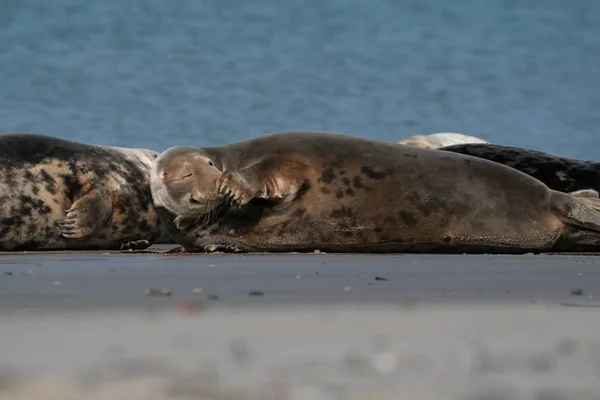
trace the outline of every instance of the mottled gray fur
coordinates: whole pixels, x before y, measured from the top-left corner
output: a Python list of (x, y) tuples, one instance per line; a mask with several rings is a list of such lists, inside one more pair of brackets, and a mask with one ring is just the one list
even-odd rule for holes
[(0, 134), (0, 250), (9, 251), (36, 250), (144, 248), (160, 236), (160, 221), (152, 201), (149, 182), (149, 169), (159, 153), (143, 149), (132, 149), (85, 144), (47, 136), (28, 134)]

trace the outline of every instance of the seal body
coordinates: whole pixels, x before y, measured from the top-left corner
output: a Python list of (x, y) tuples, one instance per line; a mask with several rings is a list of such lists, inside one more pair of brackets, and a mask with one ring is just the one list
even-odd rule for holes
[(317, 132), (284, 132), (260, 137), (224, 146), (207, 148), (175, 147), (163, 152), (154, 164), (151, 176), (153, 198), (163, 221), (173, 239), (188, 249), (246, 251), (296, 251), (367, 252), (512, 253), (600, 249), (600, 215), (587, 200), (552, 190), (538, 180), (516, 170), (497, 163), (464, 155), (371, 140), (340, 134)]
[(5, 251), (42, 250), (144, 248), (161, 235), (160, 221), (152, 201), (148, 171), (159, 153), (143, 149), (132, 149), (85, 144), (47, 136), (30, 134), (0, 134), (0, 249)]
[(470, 143), (488, 143), (484, 140), (479, 138), (458, 133), (434, 133), (436, 134), (422, 135), (416, 135), (408, 137), (399, 141), (399, 144), (407, 145), (424, 148), (438, 148), (452, 145)]
[(440, 148), (440, 150), (473, 156), (506, 165), (523, 172), (541, 181), (552, 189), (564, 192), (572, 192), (589, 189), (600, 191), (600, 163), (592, 161), (573, 159), (533, 150), (515, 147), (489, 144), (463, 144)]

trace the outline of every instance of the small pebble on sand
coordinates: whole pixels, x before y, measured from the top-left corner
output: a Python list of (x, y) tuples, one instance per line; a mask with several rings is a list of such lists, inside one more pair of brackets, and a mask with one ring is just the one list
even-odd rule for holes
[(52, 285), (58, 285), (56, 286), (61, 285), (62, 285), (62, 282), (60, 281), (56, 281), (52, 283), (54, 284)]
[(383, 277), (377, 276), (375, 278), (376, 281), (387, 281), (388, 279)]
[(13, 275), (13, 272), (10, 271), (6, 271), (5, 270), (4, 275), (10, 275), (8, 276)]
[(215, 294), (212, 294), (207, 296), (207, 298), (210, 300), (219, 300), (219, 296)]
[(264, 297), (264, 292), (259, 290), (253, 290), (249, 292), (249, 296), (252, 297)]
[(147, 289), (145, 292), (146, 296), (170, 296), (172, 295), (172, 291), (168, 289)]
[(572, 295), (580, 296), (583, 295), (583, 289), (579, 288), (575, 288), (577, 289), (572, 289), (570, 293)]
[(349, 286), (346, 286), (342, 289), (345, 291), (351, 291), (352, 289), (353, 288)]
[(203, 289), (201, 288), (193, 288), (192, 291), (194, 293), (202, 293)]

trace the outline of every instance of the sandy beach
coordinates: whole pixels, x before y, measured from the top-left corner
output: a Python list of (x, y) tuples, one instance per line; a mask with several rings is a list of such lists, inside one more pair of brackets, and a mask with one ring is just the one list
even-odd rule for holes
[(428, 255), (256, 254), (235, 255), (215, 254), (160, 254), (175, 246), (160, 245), (150, 248), (157, 253), (83, 252), (5, 253), (0, 256), (0, 312), (9, 313), (32, 308), (45, 312), (57, 310), (169, 309), (184, 301), (197, 301), (210, 306), (251, 306), (348, 303), (367, 304), (511, 304), (539, 304), (600, 306), (600, 259), (596, 256), (564, 255)]
[[(5, 345), (0, 346), (0, 399), (16, 399), (368, 399), (600, 399), (600, 273), (598, 256), (562, 255), (495, 256), (491, 255), (335, 255), (331, 254), (221, 255), (95, 252), (56, 252), (7, 254), (0, 255), (0, 335)], [(152, 248), (161, 251), (174, 247), (161, 244)]]

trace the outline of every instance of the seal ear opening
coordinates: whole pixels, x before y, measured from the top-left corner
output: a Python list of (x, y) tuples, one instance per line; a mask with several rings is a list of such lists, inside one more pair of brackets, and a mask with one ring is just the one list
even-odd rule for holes
[(223, 169), (220, 163), (216, 162), (211, 159), (208, 159), (207, 162), (208, 165), (213, 168), (220, 172), (223, 172)]

